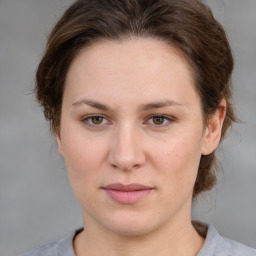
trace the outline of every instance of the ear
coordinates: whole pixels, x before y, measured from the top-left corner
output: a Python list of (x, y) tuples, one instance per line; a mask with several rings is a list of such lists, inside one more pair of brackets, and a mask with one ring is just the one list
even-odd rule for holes
[(62, 156), (64, 156), (64, 152), (62, 143), (60, 133), (60, 131), (56, 132), (54, 134), (57, 144), (59, 152)]
[(202, 155), (208, 155), (212, 153), (217, 147), (220, 141), (222, 128), (226, 113), (226, 108), (227, 104), (225, 99), (222, 99), (217, 110), (216, 111), (213, 116), (210, 117), (207, 124), (204, 135), (202, 149)]

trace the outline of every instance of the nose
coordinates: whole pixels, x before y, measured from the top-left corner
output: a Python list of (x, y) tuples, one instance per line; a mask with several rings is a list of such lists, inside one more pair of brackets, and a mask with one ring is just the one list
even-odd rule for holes
[(129, 171), (140, 168), (145, 163), (146, 159), (145, 153), (143, 149), (143, 145), (141, 135), (139, 130), (134, 127), (130, 125), (124, 125), (121, 127), (117, 127), (112, 137), (111, 145), (109, 153), (108, 158), (109, 163), (115, 168), (125, 171)]

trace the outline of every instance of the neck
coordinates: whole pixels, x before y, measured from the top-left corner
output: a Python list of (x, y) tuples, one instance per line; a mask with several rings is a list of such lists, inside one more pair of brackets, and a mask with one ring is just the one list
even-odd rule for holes
[(181, 221), (175, 220), (171, 223), (166, 224), (157, 230), (150, 232), (145, 235), (135, 236), (128, 236), (116, 234), (107, 230), (97, 230), (94, 225), (89, 225), (92, 221), (86, 223), (86, 230), (80, 233), (76, 238), (74, 242), (74, 248), (77, 256), (96, 256), (100, 255), (113, 256), (151, 256), (155, 255), (162, 256), (176, 255), (183, 256), (196, 256), (203, 245), (205, 239), (198, 234), (191, 223), (190, 217), (185, 221)]

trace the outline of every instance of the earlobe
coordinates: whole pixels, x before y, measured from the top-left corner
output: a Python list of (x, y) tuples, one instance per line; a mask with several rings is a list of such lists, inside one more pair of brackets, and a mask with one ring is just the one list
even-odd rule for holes
[(207, 124), (204, 135), (204, 139), (202, 149), (202, 155), (208, 155), (212, 153), (217, 147), (220, 141), (222, 128), (226, 113), (226, 100), (222, 99), (217, 110), (216, 111), (213, 116), (210, 117)]
[(64, 153), (62, 143), (60, 136), (60, 135), (59, 131), (57, 134), (55, 131), (55, 137), (57, 144), (59, 152), (63, 157)]

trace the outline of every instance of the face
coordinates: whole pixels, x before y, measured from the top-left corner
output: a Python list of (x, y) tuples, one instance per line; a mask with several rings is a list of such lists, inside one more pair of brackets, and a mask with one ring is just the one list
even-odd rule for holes
[(122, 234), (131, 235), (145, 234), (169, 225), (190, 219), (190, 213), (192, 194), (201, 155), (210, 153), (217, 146), (217, 142), (212, 138), (214, 133), (217, 139), (216, 131), (219, 127), (204, 126), (199, 96), (195, 90), (191, 73), (184, 59), (173, 49), (167, 46), (164, 42), (151, 39), (132, 39), (124, 42), (103, 41), (80, 52), (71, 65), (67, 76), (63, 100), (60, 130), (60, 136), (56, 136), (60, 153), (65, 159), (70, 181), (75, 194), (82, 208), (86, 227)]

